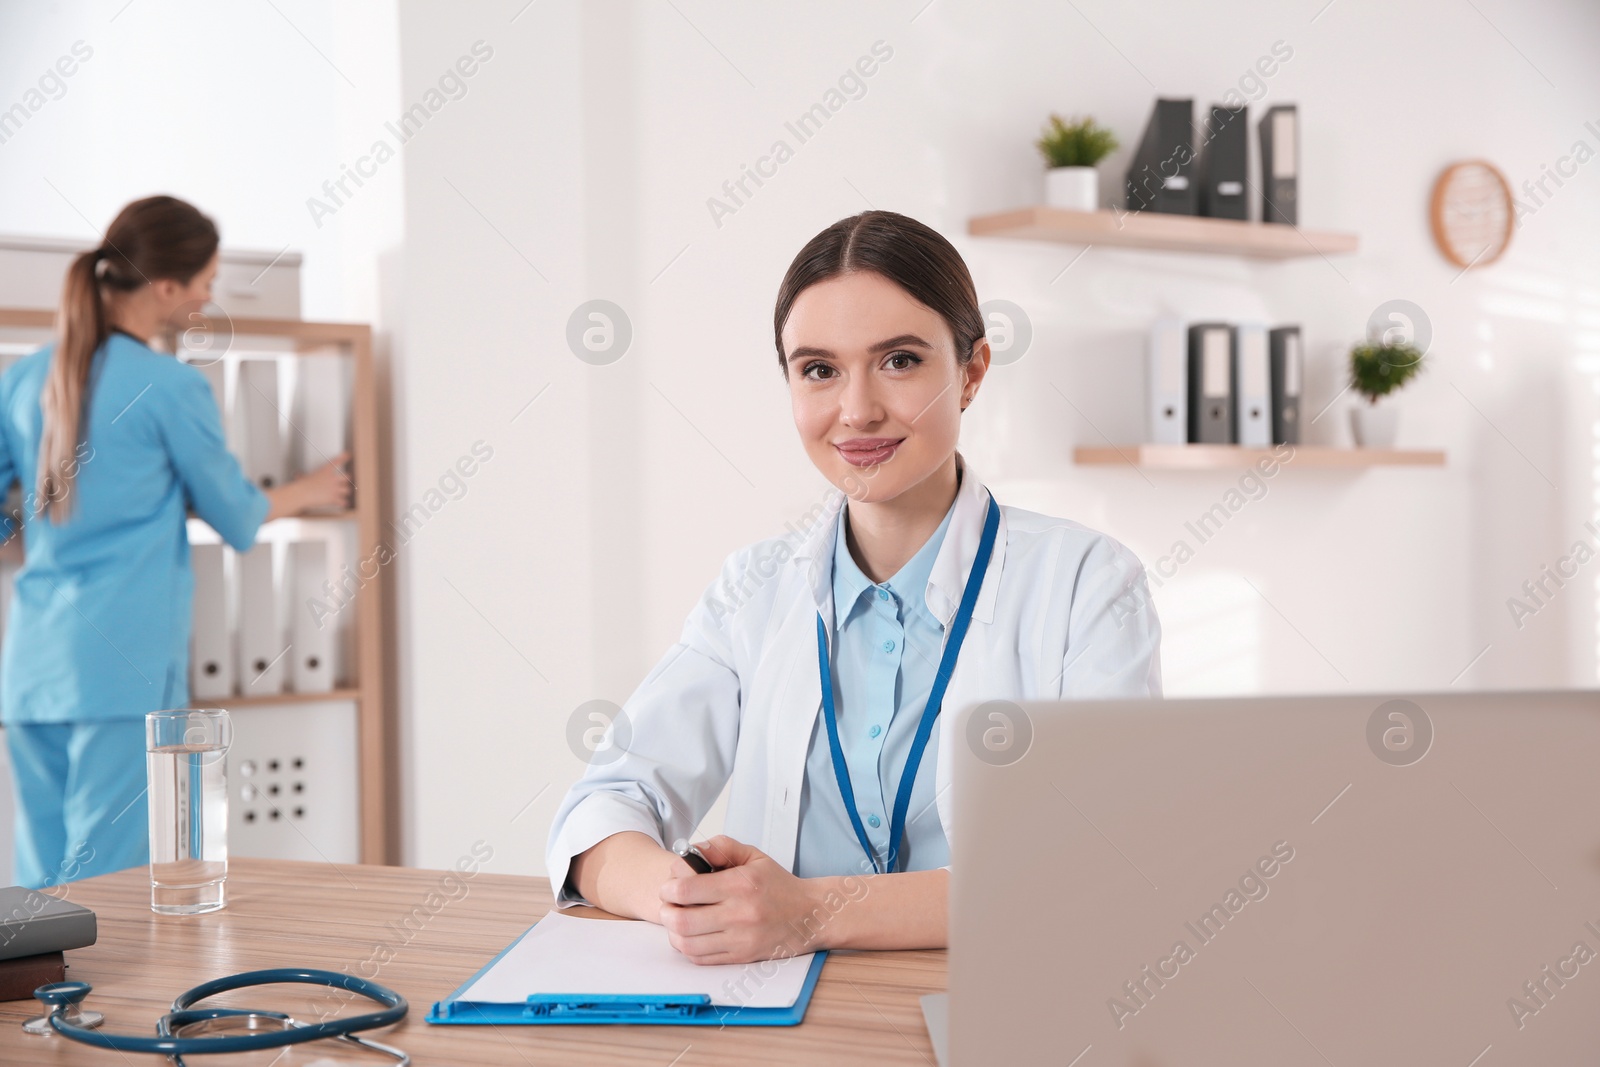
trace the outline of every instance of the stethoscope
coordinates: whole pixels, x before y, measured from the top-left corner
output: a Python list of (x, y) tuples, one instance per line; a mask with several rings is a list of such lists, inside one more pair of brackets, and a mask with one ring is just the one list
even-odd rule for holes
[[(408, 1013), (408, 1003), (401, 994), (370, 980), (325, 970), (274, 967), (222, 977), (191, 988), (174, 999), (172, 1011), (158, 1019), (155, 1037), (99, 1032), (103, 1014), (82, 1010), (81, 1003), (92, 988), (84, 981), (50, 983), (35, 990), (35, 997), (48, 1009), (46, 1014), (23, 1023), (24, 1030), (35, 1035), (55, 1032), (76, 1042), (118, 1051), (165, 1055), (182, 1067), (184, 1055), (236, 1053), (269, 1049), (333, 1037), (392, 1057), (400, 1067), (408, 1067), (411, 1058), (404, 1051), (357, 1036), (357, 1032), (385, 1027), (401, 1021)], [(284, 983), (320, 985), (347, 991), (382, 1006), (382, 1010), (314, 1023), (301, 1022), (284, 1013), (245, 1009), (194, 1007), (201, 1001), (231, 990)]]

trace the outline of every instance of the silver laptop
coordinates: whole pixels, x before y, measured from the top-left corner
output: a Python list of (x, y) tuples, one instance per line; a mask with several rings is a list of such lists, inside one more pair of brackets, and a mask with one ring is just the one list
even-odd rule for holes
[(1442, 1064), (1467, 1066), (1600, 1064), (1600, 692), (1510, 692), (983, 704), (957, 718), (948, 1044), (953, 1065), (1053, 1064), (1059, 1067)]

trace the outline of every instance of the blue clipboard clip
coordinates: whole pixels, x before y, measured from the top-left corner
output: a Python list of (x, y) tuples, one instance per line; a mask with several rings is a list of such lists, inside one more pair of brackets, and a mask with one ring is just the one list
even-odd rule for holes
[(646, 1023), (693, 1018), (711, 1009), (711, 999), (707, 994), (656, 995), (647, 996), (618, 994), (562, 995), (536, 994), (527, 997), (523, 1013), (528, 1020), (555, 1023), (565, 1022), (604, 1023)]

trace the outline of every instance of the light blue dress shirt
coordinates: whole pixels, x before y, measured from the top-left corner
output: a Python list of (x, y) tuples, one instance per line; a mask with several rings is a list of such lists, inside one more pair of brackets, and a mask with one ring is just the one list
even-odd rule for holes
[[(24, 506), (25, 565), (17, 574), (0, 666), (0, 722), (55, 723), (135, 718), (155, 709), (186, 707), (189, 699), (187, 675), (193, 587), (185, 514), (191, 509), (238, 550), (250, 547), (270, 505), (264, 493), (247, 479), (227, 448), (215, 397), (202, 371), (115, 332), (93, 357), (73, 511), (64, 524)], [(0, 378), (0, 488), (20, 479), (25, 503), (34, 498), (41, 427), (40, 397), (54, 346), (22, 358)]]
[[(930, 575), (954, 510), (954, 503), (937, 529), (900, 571), (881, 584), (874, 584), (855, 562), (846, 542), (847, 505), (840, 510), (833, 562), (834, 637), (832, 669), (840, 744), (850, 774), (861, 820), (881, 867), (887, 862), (893, 806), (907, 759), (936, 674), (944, 643), (944, 626), (928, 609), (925, 596)], [(801, 800), (794, 873), (801, 877), (872, 873), (872, 868), (855, 834), (837, 784), (825, 722), (819, 712), (809, 748)], [(910, 798), (899, 862), (900, 870), (930, 870), (950, 864), (949, 845), (935, 806), (934, 762), (943, 712), (933, 727)]]

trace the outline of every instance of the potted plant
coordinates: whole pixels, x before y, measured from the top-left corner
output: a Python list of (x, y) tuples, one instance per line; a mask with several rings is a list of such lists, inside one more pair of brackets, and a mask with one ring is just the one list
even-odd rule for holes
[(1390, 448), (1395, 445), (1399, 413), (1392, 403), (1380, 406), (1379, 401), (1405, 384), (1422, 369), (1424, 355), (1415, 345), (1405, 342), (1386, 342), (1380, 340), (1355, 345), (1350, 352), (1350, 386), (1368, 401), (1351, 409), (1351, 428), (1357, 447)]
[(1113, 131), (1097, 124), (1090, 116), (1068, 122), (1053, 113), (1036, 144), (1049, 166), (1046, 177), (1046, 202), (1048, 206), (1083, 211), (1097, 211), (1099, 201), (1096, 165), (1119, 146)]

